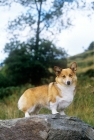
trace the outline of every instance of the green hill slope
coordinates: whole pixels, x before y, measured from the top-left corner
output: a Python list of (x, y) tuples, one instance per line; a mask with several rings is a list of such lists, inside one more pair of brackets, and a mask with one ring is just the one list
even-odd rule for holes
[(78, 73), (85, 73), (89, 70), (93, 71), (94, 69), (94, 50), (90, 50), (92, 51), (86, 51), (83, 53), (73, 56), (69, 57), (67, 61), (68, 61), (68, 66), (73, 62), (77, 62), (78, 68)]
[[(72, 103), (65, 111), (65, 113), (69, 116), (74, 116), (79, 118), (89, 124), (93, 126), (94, 126), (94, 78), (89, 78), (86, 76), (82, 76), (82, 73), (84, 73), (88, 70), (92, 70), (93, 75), (94, 73), (94, 51), (89, 51), (82, 53), (68, 58), (68, 65), (71, 65), (69, 64), (75, 61), (78, 65), (78, 69), (77, 74), (81, 75), (81, 78), (79, 75), (78, 78), (76, 93), (74, 99)], [(0, 91), (0, 97), (1, 95), (2, 99), (0, 99), (0, 119), (8, 119), (19, 118), (24, 117), (24, 113), (18, 110), (17, 103), (19, 98), (26, 89), (32, 87), (32, 85), (22, 85), (24, 86), (17, 87), (13, 87), (1, 88)], [(43, 114), (51, 113), (50, 111), (46, 109), (43, 109), (39, 112)]]

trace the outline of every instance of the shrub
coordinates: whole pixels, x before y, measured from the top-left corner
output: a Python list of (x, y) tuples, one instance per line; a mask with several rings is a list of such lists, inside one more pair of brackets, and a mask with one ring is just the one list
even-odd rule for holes
[(0, 88), (0, 99), (1, 99), (8, 96), (12, 95), (15, 91), (18, 91), (19, 93), (19, 88), (17, 87), (9, 87), (3, 88), (4, 87)]
[(0, 87), (5, 87), (9, 86), (10, 82), (9, 82), (8, 78), (6, 78), (1, 72), (0, 75)]
[(84, 74), (85, 76), (94, 77), (94, 70), (92, 69), (87, 70)]

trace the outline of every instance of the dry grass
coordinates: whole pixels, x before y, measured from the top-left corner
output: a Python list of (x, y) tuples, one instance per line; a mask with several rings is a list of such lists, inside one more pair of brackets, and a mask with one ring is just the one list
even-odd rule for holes
[(91, 69), (94, 70), (94, 65), (91, 66), (82, 68), (78, 68), (78, 74), (80, 74), (84, 73), (89, 70)]
[(94, 79), (81, 79), (83, 80), (79, 80), (77, 90), (77, 92), (75, 96), (74, 101), (66, 111), (67, 114), (71, 116), (75, 116), (78, 117), (89, 124), (93, 125), (94, 127)]
[(68, 66), (70, 66), (70, 65), (74, 60), (76, 62), (78, 66), (78, 70), (77, 73), (80, 74), (81, 74), (87, 71), (87, 70), (94, 69), (94, 50), (92, 51), (87, 51), (83, 53), (73, 56), (68, 58)]

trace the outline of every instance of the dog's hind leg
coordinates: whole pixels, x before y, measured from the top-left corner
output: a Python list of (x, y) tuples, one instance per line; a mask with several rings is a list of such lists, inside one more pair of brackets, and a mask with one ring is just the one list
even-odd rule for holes
[(37, 105), (37, 107), (36, 105), (33, 111), (32, 114), (38, 114), (41, 108), (41, 105)]
[(38, 114), (41, 108), (41, 106), (39, 105), (34, 106), (36, 105), (33, 106), (27, 110), (24, 111), (25, 115), (25, 117), (30, 117), (30, 115)]
[(33, 106), (28, 109), (24, 111), (25, 115), (25, 117), (30, 117), (30, 113), (33, 113), (35, 110), (35, 106)]
[(30, 117), (29, 113), (27, 112), (25, 112), (25, 117)]

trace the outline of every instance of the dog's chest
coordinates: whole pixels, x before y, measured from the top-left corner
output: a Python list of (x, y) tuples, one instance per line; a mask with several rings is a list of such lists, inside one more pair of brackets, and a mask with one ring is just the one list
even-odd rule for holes
[(60, 86), (62, 85), (57, 85), (61, 92), (62, 98), (61, 98), (57, 96), (56, 99), (56, 100), (60, 107), (61, 106), (65, 106), (66, 107), (70, 105), (70, 104), (73, 100), (74, 95), (74, 91), (75, 87), (74, 86), (64, 87)]

